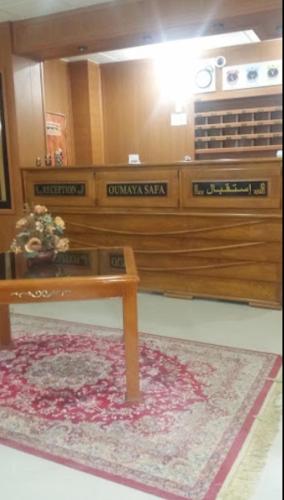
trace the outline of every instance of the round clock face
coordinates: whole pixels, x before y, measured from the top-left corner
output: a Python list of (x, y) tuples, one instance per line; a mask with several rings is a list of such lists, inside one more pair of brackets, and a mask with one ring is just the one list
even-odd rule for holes
[(250, 69), (249, 69), (247, 73), (247, 79), (251, 81), (257, 79), (258, 75), (258, 70), (254, 68)]
[(227, 81), (231, 83), (236, 82), (238, 80), (239, 76), (239, 72), (236, 70), (232, 71), (229, 71), (227, 74)]
[(267, 74), (269, 78), (273, 78), (277, 77), (279, 73), (279, 69), (276, 67), (274, 66), (269, 68)]
[(202, 68), (204, 69), (200, 69), (196, 74), (195, 78), (195, 82), (198, 88), (203, 89), (208, 88), (211, 84), (213, 80), (213, 73), (211, 69), (207, 68)]

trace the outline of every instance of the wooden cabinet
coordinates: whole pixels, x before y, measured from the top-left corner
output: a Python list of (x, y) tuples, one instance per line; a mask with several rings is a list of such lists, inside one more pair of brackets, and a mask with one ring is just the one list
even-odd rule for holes
[(260, 153), (269, 156), (275, 156), (276, 151), (282, 148), (282, 107), (280, 94), (273, 96), (264, 96), (252, 98), (244, 98), (239, 100), (222, 100), (204, 103), (196, 103), (195, 110), (195, 147), (196, 159), (209, 158), (218, 158), (228, 154), (236, 158), (244, 155), (248, 155), (258, 157)]

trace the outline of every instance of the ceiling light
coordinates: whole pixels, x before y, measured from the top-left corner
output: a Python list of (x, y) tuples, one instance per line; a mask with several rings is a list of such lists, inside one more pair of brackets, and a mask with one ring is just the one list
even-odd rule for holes
[[(105, 52), (98, 54), (88, 54), (88, 59), (92, 60), (98, 63), (102, 63), (102, 59), (106, 55), (104, 63), (119, 61), (127, 61), (143, 59), (155, 59), (157, 55), (167, 51), (169, 57), (176, 58), (175, 53), (179, 51), (183, 51), (184, 57), (188, 59), (188, 54), (204, 51), (216, 48), (221, 48), (246, 44), (260, 42), (259, 38), (253, 30), (246, 30), (237, 32), (216, 34), (214, 35), (180, 40), (154, 44), (149, 43), (146, 45)], [(82, 54), (87, 52), (88, 47), (83, 46), (77, 48)], [(67, 60), (76, 60), (76, 57)]]

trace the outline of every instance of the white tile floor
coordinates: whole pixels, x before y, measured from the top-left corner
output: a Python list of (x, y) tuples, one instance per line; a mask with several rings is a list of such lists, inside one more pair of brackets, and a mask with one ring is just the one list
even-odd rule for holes
[[(278, 353), (282, 353), (281, 336), (282, 315), (280, 311), (252, 308), (246, 305), (212, 301), (171, 299), (156, 295), (143, 294), (139, 296), (139, 330), (162, 335), (198, 340), (219, 344)], [(156, 497), (80, 472), (0, 445), (0, 500), (149, 500)], [(116, 327), (122, 327), (121, 303), (118, 299), (87, 302), (46, 304), (12, 306), (14, 311), (23, 313)], [(252, 500), (278, 500), (282, 499), (281, 480), (281, 462), (282, 450), (281, 429), (279, 429), (254, 493)], [(240, 492), (239, 500), (243, 500)]]

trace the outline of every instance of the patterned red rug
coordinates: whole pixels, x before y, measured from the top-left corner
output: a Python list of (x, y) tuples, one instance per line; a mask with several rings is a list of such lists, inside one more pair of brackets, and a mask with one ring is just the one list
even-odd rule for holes
[(5, 444), (72, 467), (169, 499), (214, 500), (236, 458), (261, 407), (281, 364), (281, 358), (276, 355), (144, 334), (140, 334), (143, 401), (136, 405), (126, 405), (124, 401), (125, 388), (123, 346), (120, 330), (85, 325), (14, 314), (12, 323), (16, 349), (9, 351), (0, 351), (0, 441)]

